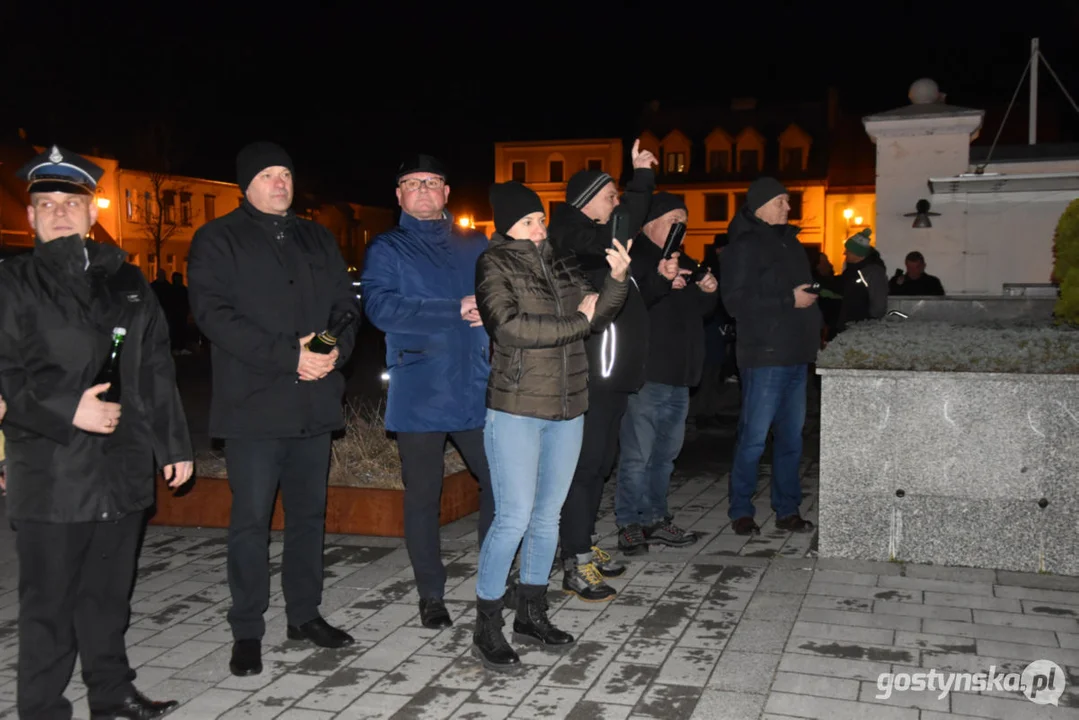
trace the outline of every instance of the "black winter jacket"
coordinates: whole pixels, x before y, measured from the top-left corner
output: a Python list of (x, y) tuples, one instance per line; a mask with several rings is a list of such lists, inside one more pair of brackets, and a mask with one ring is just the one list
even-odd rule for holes
[[(347, 310), (360, 314), (351, 280), (333, 235), (319, 224), (296, 217), (291, 211), (284, 217), (261, 213), (245, 201), (241, 207), (201, 227), (194, 236), (189, 257), (189, 294), (193, 314), (200, 330), (212, 343), (213, 381), (210, 432), (213, 437), (259, 439), (312, 437), (344, 427), (342, 405), (345, 379), (337, 369), (319, 381), (298, 381), (299, 337), (327, 329)], [(338, 340), (338, 369), (346, 362), (354, 346), (357, 321)]]
[[(44, 243), (37, 241), (34, 252), (0, 262), (0, 393), (9, 407), (3, 422), (7, 459), (7, 515), (14, 520), (69, 523), (113, 520), (144, 510), (154, 503), (154, 470), (193, 458), (189, 432), (176, 385), (167, 322), (156, 297), (139, 269), (124, 262), (127, 254), (119, 248), (86, 241), (75, 235)], [(112, 435), (90, 434), (74, 427), (73, 420), (83, 393), (91, 387), (110, 352), (112, 330), (118, 326), (127, 329), (121, 356), (121, 420)]]
[[(631, 283), (625, 301), (613, 323), (601, 332), (588, 337), (585, 344), (589, 365), (589, 386), (591, 390), (598, 389), (619, 392), (635, 392), (645, 382), (649, 343), (649, 322), (647, 308), (668, 290), (670, 285), (654, 269), (645, 282)], [(575, 261), (578, 271), (588, 280), (594, 291), (599, 292), (610, 274), (604, 251), (611, 246), (611, 225), (597, 223), (566, 202), (554, 210), (550, 225), (550, 242), (559, 258)], [(629, 237), (635, 236), (639, 231), (647, 214), (655, 184), (654, 172), (650, 169), (636, 169), (619, 203), (627, 212)]]
[[(658, 273), (658, 265), (662, 258), (662, 250), (642, 233), (633, 241), (631, 269), (638, 284), (654, 283), (657, 277), (666, 289), (648, 309), (650, 327), (646, 375), (646, 381), (681, 387), (695, 387), (700, 383), (705, 357), (705, 339), (704, 318), (713, 314), (718, 301), (718, 291), (706, 293), (687, 276), (687, 287), (674, 291), (671, 283)], [(679, 254), (679, 268), (693, 271), (698, 268), (698, 263), (684, 254)]]
[(743, 206), (730, 224), (728, 232), (729, 244), (723, 255), (720, 287), (725, 308), (737, 321), (737, 364), (743, 368), (807, 364), (815, 361), (821, 340), (821, 313), (817, 303), (800, 309), (794, 307), (794, 288), (813, 281), (807, 254), (797, 237), (800, 228), (790, 225), (774, 226), (765, 223)]

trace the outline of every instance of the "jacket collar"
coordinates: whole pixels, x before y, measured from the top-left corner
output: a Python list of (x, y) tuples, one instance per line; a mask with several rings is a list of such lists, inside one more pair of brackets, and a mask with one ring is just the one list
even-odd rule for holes
[(399, 222), (399, 226), (405, 229), (424, 235), (445, 236), (449, 234), (452, 228), (454, 220), (452, 215), (447, 211), (443, 210), (442, 217), (432, 220), (420, 220), (403, 211), (402, 210)]
[(35, 236), (34, 256), (62, 274), (73, 277), (83, 277), (88, 271), (97, 270), (111, 276), (117, 272), (126, 259), (127, 253), (120, 248), (85, 239), (78, 235), (69, 235), (46, 243)]

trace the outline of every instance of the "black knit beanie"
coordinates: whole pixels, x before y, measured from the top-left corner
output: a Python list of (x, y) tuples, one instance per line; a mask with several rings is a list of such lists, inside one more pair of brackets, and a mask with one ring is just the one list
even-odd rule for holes
[(760, 208), (776, 197), (783, 194), (789, 194), (788, 190), (777, 180), (771, 177), (765, 176), (754, 181), (748, 188), (746, 202), (749, 211), (754, 213)]
[(505, 236), (514, 225), (522, 218), (529, 214), (536, 212), (544, 212), (544, 207), (542, 201), (536, 193), (519, 182), (511, 181), (504, 183), (491, 185), (489, 196), (492, 208), (495, 228), (497, 232)]
[(650, 207), (644, 222), (646, 224), (672, 211), (679, 210), (687, 211), (684, 200), (681, 196), (665, 192), (659, 192), (652, 195)]
[(256, 175), (268, 167), (281, 166), (287, 168), (290, 172), (294, 172), (293, 162), (287, 152), (278, 145), (270, 142), (259, 141), (249, 144), (238, 153), (236, 162), (237, 170), (237, 183), (244, 193)]
[(609, 182), (613, 182), (613, 178), (605, 172), (598, 170), (583, 170), (574, 174), (567, 183), (566, 202), (577, 208), (581, 209), (605, 187)]

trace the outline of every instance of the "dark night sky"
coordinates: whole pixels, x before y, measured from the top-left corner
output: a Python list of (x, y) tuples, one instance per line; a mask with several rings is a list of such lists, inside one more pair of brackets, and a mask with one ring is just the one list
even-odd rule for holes
[[(1007, 103), (1020, 77), (1033, 35), (1073, 96), (1079, 96), (1079, 54), (1073, 50), (1079, 31), (1079, 1), (1043, 0), (1001, 5), (954, 2), (761, 2), (690, 4), (677, 2), (593, 3), (503, 3), (481, 13), (456, 3), (366, 2), (346, 10), (321, 2), (288, 3), (284, 13), (267, 10), (270, 4), (250, 4), (251, 14), (220, 10), (224, 4), (81, 3), (65, 9), (52, 4), (15, 0), (0, 10), (0, 132), (22, 127), (37, 144), (59, 143), (84, 152), (96, 147), (134, 168), (139, 164), (133, 141), (145, 126), (171, 125), (177, 147), (177, 172), (232, 181), (236, 149), (254, 138), (280, 141), (295, 157), (299, 186), (367, 204), (393, 205), (392, 179), (399, 157), (412, 150), (432, 152), (450, 163), (457, 208), (485, 214), (486, 187), (492, 179), (494, 141), (585, 136), (630, 136), (643, 104), (655, 98), (667, 104), (725, 102), (734, 94), (785, 100), (823, 100), (828, 86), (837, 86), (845, 111), (862, 114), (905, 104), (908, 85), (921, 75), (935, 78), (954, 104)], [(1079, 127), (1079, 120), (1043, 69), (1041, 97), (1053, 96), (1068, 113), (1066, 127)], [(1026, 123), (1025, 110), (1017, 110), (1010, 123)], [(890, 20), (872, 21), (870, 12)]]

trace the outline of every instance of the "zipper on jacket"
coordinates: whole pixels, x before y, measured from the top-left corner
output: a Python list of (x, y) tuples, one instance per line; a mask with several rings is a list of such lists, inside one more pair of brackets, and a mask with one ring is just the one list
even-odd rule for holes
[[(562, 386), (561, 390), (562, 408), (563, 420), (568, 414), (568, 395), (567, 391), (568, 381), (568, 355), (567, 346), (563, 344), (562, 349)], [(563, 312), (560, 296), (557, 287), (538, 247), (534, 245), (539, 255), (541, 267), (554, 295), (558, 315), (561, 317)]]

